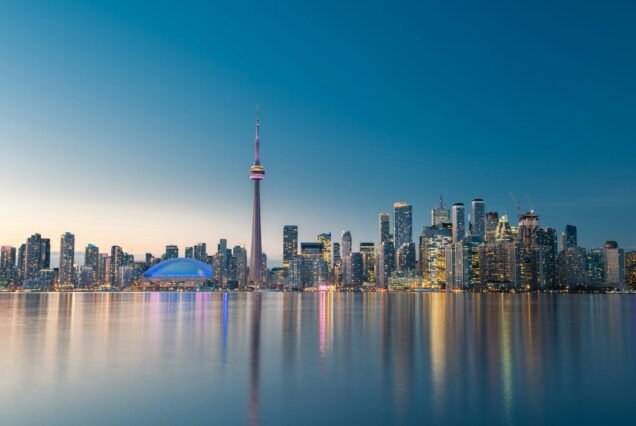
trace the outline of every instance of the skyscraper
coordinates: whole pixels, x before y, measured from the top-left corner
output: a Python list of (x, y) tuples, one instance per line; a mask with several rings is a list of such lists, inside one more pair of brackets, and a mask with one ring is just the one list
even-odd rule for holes
[(486, 230), (486, 225), (485, 204), (484, 200), (480, 198), (472, 199), (471, 207), (472, 205), (472, 228), (471, 235), (474, 237), (478, 237), (482, 239), (480, 240), (485, 240)]
[(37, 233), (27, 239), (25, 254), (23, 276), (25, 281), (30, 280), (35, 280), (37, 277), (40, 270), (43, 269), (43, 263), (42, 248), (43, 248), (41, 235)]
[(165, 250), (164, 259), (164, 260), (175, 259), (179, 257), (179, 250), (177, 245), (167, 245)]
[(123, 256), (124, 258), (124, 252), (120, 246), (111, 246), (111, 253), (109, 259), (109, 281), (111, 288), (116, 287), (120, 282), (120, 268), (124, 263)]
[(84, 266), (92, 268), (92, 282), (95, 283), (98, 281), (100, 260), (99, 257), (99, 248), (92, 244), (88, 244), (85, 250), (84, 262)]
[(495, 242), (495, 236), (497, 225), (499, 220), (499, 216), (498, 212), (487, 212), (486, 215), (486, 221), (485, 240), (489, 242)]
[(352, 278), (351, 262), (352, 246), (352, 239), (350, 231), (347, 230), (343, 232), (341, 239), (341, 259), (343, 282), (343, 286), (350, 286)]
[(636, 289), (636, 251), (631, 251), (625, 254), (625, 281), (627, 285), (630, 289)]
[(450, 211), (444, 207), (442, 195), (440, 193), (440, 202), (437, 208), (432, 209), (431, 216), (432, 222), (432, 226), (437, 226), (446, 223), (451, 223), (450, 215)]
[(298, 225), (285, 225), (283, 229), (283, 266), (288, 266), (290, 260), (298, 255)]
[(323, 243), (323, 259), (326, 264), (328, 269), (330, 270), (332, 266), (332, 244), (331, 233), (322, 233), (317, 236), (317, 241)]
[(60, 259), (58, 283), (62, 286), (72, 286), (74, 282), (74, 251), (75, 237), (71, 232), (66, 232), (61, 236), (60, 245)]
[(204, 263), (207, 262), (207, 247), (206, 243), (199, 243), (194, 246), (193, 251), (193, 258)]
[(43, 238), (41, 239), (42, 243), (42, 253), (41, 251), (42, 259), (42, 269), (50, 269), (50, 261), (51, 255), (50, 257), (51, 250), (50, 239), (48, 238)]
[(538, 288), (539, 282), (539, 260), (538, 253), (536, 249), (536, 235), (539, 228), (539, 216), (532, 210), (520, 216), (519, 221), (519, 275), (520, 285), (523, 289), (530, 290), (534, 290)]
[(379, 237), (378, 244), (380, 245), (389, 240), (390, 238), (390, 219), (388, 213), (379, 213)]
[(391, 240), (387, 240), (378, 247), (378, 252), (376, 264), (376, 286), (379, 288), (387, 288), (389, 279), (395, 268), (395, 252), (393, 243)]
[(453, 242), (455, 243), (461, 241), (465, 238), (465, 211), (463, 203), (454, 203), (452, 207), (452, 228)]
[(249, 176), (254, 182), (253, 205), (252, 240), (250, 250), (250, 257), (249, 280), (251, 284), (258, 287), (262, 282), (262, 252), (261, 229), (260, 194), (260, 182), (265, 178), (265, 171), (260, 162), (260, 121), (258, 112), (257, 110), (256, 123), (255, 148), (255, 159), (254, 163), (251, 167)]
[(403, 244), (412, 242), (412, 207), (410, 204), (403, 202), (397, 202), (393, 204), (394, 214), (394, 239), (396, 252)]
[(570, 247), (577, 247), (577, 227), (573, 225), (566, 225), (563, 233), (561, 237), (561, 250), (565, 250)]
[(16, 251), (15, 247), (9, 246), (2, 246), (0, 249), (0, 278), (7, 280), (12, 279), (15, 267), (16, 261)]
[(374, 283), (375, 281), (375, 244), (372, 242), (360, 242), (360, 252), (363, 257), (363, 262), (364, 276), (363, 278), (365, 282)]
[(619, 288), (623, 288), (625, 285), (625, 258), (623, 249), (618, 247), (617, 241), (607, 241), (604, 246), (605, 276), (605, 285)]

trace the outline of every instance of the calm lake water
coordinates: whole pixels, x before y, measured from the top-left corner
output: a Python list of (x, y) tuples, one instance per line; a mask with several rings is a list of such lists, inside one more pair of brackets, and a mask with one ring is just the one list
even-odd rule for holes
[(197, 293), (60, 294), (0, 294), (0, 425), (230, 425), (234, 424), (301, 425), (467, 424), (538, 425), (634, 424), (636, 392), (636, 296), (630, 295), (379, 294)]

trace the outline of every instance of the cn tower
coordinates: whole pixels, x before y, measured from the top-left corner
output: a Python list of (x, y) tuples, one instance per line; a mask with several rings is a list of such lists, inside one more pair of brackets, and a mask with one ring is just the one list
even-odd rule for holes
[(255, 149), (255, 160), (250, 169), (250, 179), (254, 181), (253, 208), (252, 237), (250, 257), (249, 280), (251, 286), (260, 287), (262, 280), (262, 252), (261, 229), (260, 198), (260, 182), (264, 179), (265, 171), (260, 162), (260, 122), (258, 109), (257, 107), (256, 124)]

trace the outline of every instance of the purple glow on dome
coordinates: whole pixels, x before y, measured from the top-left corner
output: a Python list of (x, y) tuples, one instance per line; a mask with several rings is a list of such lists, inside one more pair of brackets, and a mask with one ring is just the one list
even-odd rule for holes
[(211, 265), (189, 258), (178, 258), (176, 259), (169, 259), (158, 264), (146, 271), (143, 276), (147, 278), (194, 278), (211, 279), (213, 274)]

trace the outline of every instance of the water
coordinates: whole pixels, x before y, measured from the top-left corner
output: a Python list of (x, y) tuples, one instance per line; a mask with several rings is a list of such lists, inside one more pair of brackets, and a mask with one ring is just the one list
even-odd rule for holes
[(385, 294), (181, 293), (57, 294), (0, 294), (0, 425), (85, 425), (138, 424), (161, 425), (221, 425), (244, 424), (285, 425), (487, 424), (492, 425), (634, 424), (632, 406), (636, 390), (636, 296), (624, 295)]

